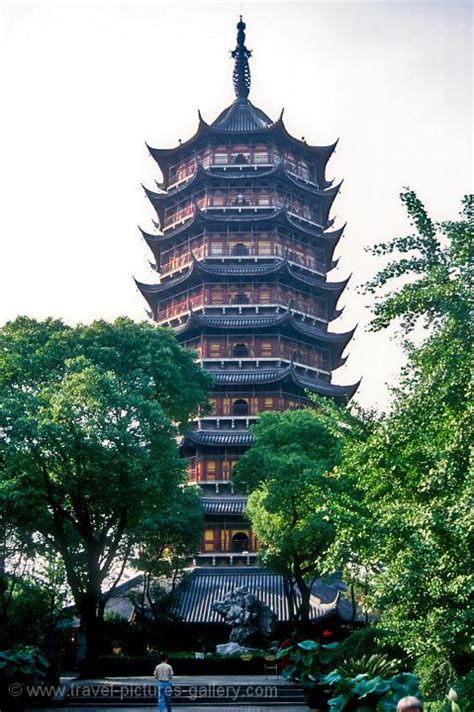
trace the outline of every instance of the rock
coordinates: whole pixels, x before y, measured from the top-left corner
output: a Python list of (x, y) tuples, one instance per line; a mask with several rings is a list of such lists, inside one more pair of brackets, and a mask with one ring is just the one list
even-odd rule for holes
[(267, 605), (258, 600), (254, 594), (250, 593), (247, 587), (240, 587), (225, 595), (223, 600), (212, 603), (212, 609), (224, 618), (225, 623), (230, 624), (232, 628), (229, 639), (231, 643), (241, 645), (248, 642), (266, 644), (274, 634), (276, 626), (276, 616)]
[(216, 646), (216, 652), (221, 655), (231, 655), (237, 653), (243, 653), (248, 650), (237, 643), (233, 642), (228, 643), (222, 644)]

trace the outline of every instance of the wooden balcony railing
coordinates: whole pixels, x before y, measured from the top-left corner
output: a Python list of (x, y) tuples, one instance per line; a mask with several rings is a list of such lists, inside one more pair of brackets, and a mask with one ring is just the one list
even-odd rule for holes
[(212, 483), (217, 481), (222, 482), (230, 481), (232, 477), (232, 473), (235, 462), (227, 461), (223, 462), (216, 459), (210, 463), (205, 460), (199, 460), (189, 464), (187, 470), (189, 479), (194, 482), (207, 482)]
[(235, 418), (248, 416), (253, 417), (257, 416), (261, 413), (269, 410), (274, 411), (281, 411), (303, 407), (307, 404), (307, 400), (297, 398), (266, 393), (265, 397), (257, 398), (252, 397), (246, 398), (245, 397), (232, 399), (228, 398), (220, 398), (214, 399), (213, 408), (210, 414), (203, 416), (208, 418), (217, 417), (224, 417)]
[(216, 360), (231, 359), (240, 361), (243, 359), (255, 359), (259, 360), (268, 359), (284, 359), (288, 361), (294, 360), (296, 363), (323, 371), (328, 372), (330, 367), (329, 357), (322, 354), (303, 352), (297, 352), (294, 347), (279, 347), (276, 345), (271, 348), (258, 348), (250, 349), (244, 354), (236, 354), (235, 350), (231, 348), (216, 350), (209, 350), (208, 348), (204, 354), (200, 348), (198, 351), (198, 358), (205, 360)]
[(306, 255), (276, 241), (266, 241), (265, 244), (248, 246), (243, 243), (238, 243), (234, 240), (232, 244), (225, 244), (208, 241), (203, 245), (195, 246), (191, 243), (185, 250), (184, 254), (176, 254), (176, 250), (170, 251), (171, 255), (166, 251), (162, 253), (161, 270), (163, 274), (184, 268), (193, 262), (192, 253), (197, 260), (210, 258), (233, 257), (240, 259), (256, 258), (288, 257), (289, 261), (311, 270), (324, 274), (324, 265), (316, 260), (313, 255)]
[(204, 195), (200, 194), (200, 197), (183, 205), (169, 208), (165, 211), (163, 230), (170, 230), (194, 214), (195, 204), (202, 210), (206, 212), (219, 212), (230, 215), (235, 214), (250, 214), (276, 210), (286, 207), (294, 216), (314, 225), (320, 226), (319, 219), (307, 205), (298, 202), (288, 201), (278, 194), (270, 194), (266, 196), (262, 196), (260, 191), (253, 194), (235, 194), (235, 190), (228, 193), (222, 193), (218, 197), (215, 192)]
[(229, 314), (234, 307), (243, 308), (247, 307), (251, 308), (256, 306), (281, 307), (287, 308), (291, 302), (291, 308), (298, 312), (323, 320), (327, 317), (327, 310), (325, 305), (316, 303), (310, 299), (294, 298), (291, 293), (286, 293), (279, 289), (263, 289), (246, 290), (239, 293), (223, 289), (219, 291), (215, 290), (205, 289), (199, 294), (192, 296), (186, 296), (170, 305), (159, 310), (157, 314), (157, 321), (165, 321), (185, 315), (191, 309), (196, 310), (206, 307), (225, 307)]
[(258, 552), (258, 547), (253, 545), (249, 540), (248, 544), (240, 541), (224, 544), (204, 541), (201, 544), (201, 553), (210, 553), (220, 554), (225, 553), (232, 554), (247, 553), (249, 554)]

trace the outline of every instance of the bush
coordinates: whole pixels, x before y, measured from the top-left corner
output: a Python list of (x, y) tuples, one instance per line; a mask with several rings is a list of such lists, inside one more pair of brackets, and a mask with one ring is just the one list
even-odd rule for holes
[(41, 682), (45, 677), (49, 665), (39, 649), (32, 646), (19, 646), (19, 647), (4, 651), (0, 651), (0, 680), (10, 682), (13, 680), (32, 684)]
[(447, 690), (453, 685), (455, 678), (455, 672), (449, 660), (439, 655), (428, 655), (422, 657), (417, 663), (415, 667), (415, 673), (419, 676), (421, 689), (424, 695), (428, 698), (443, 698)]
[[(48, 662), (37, 648), (30, 646), (21, 646), (0, 652), (0, 696), (5, 706), (1, 708), (9, 712), (16, 712), (23, 709), (29, 701), (25, 685), (37, 684), (44, 681), (48, 668)], [(11, 697), (9, 689), (12, 682), (21, 685), (21, 693)]]
[(458, 702), (461, 708), (462, 712), (469, 712), (468, 707), (469, 704), (473, 705), (474, 709), (474, 669), (456, 681), (453, 685), (453, 687), (458, 695)]
[[(256, 675), (263, 674), (266, 651), (258, 651), (259, 655), (253, 655), (250, 660), (243, 660), (240, 655), (228, 656), (221, 656), (217, 654), (208, 654), (202, 659), (195, 659), (195, 652), (170, 653), (169, 661), (173, 668), (176, 675)], [(115, 655), (100, 656), (91, 666), (84, 661), (79, 665), (80, 677), (87, 678), (133, 676), (151, 676), (159, 660), (159, 652), (152, 652), (146, 656), (137, 656)]]
[(371, 655), (375, 652), (385, 654), (390, 658), (395, 659), (399, 659), (405, 657), (405, 653), (400, 647), (396, 646), (388, 639), (388, 635), (382, 628), (373, 625), (369, 625), (362, 628), (354, 630), (348, 637), (343, 640), (342, 645), (343, 653), (345, 658), (349, 658), (356, 659)]

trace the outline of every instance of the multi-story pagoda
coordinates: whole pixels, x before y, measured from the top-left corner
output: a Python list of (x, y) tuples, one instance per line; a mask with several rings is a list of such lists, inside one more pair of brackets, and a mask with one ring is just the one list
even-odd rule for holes
[(136, 283), (150, 307), (149, 316), (159, 325), (173, 328), (182, 346), (194, 350), (203, 367), (213, 375), (212, 413), (199, 417), (182, 445), (183, 454), (189, 459), (189, 479), (202, 487), (206, 526), (198, 563), (253, 564), (258, 546), (243, 513), (246, 500), (232, 491), (232, 468), (253, 439), (248, 429), (262, 411), (280, 411), (309, 405), (308, 391), (344, 401), (350, 398), (358, 387), (334, 385), (331, 381), (332, 371), (344, 364), (343, 352), (354, 332), (334, 333), (328, 330), (329, 323), (340, 315), (337, 303), (348, 281), (330, 282), (325, 276), (337, 264), (332, 255), (344, 228), (333, 229), (330, 210), (340, 186), (326, 179), (326, 166), (336, 146), (313, 146), (288, 134), (281, 115), (275, 122), (249, 101), (250, 75), (248, 60), (251, 54), (245, 45), (245, 22), (238, 22), (237, 46), (233, 52), (235, 101), (210, 125), (199, 115), (198, 130), (192, 138), (171, 149), (148, 148), (163, 176), (157, 190), (144, 189), (158, 216), (155, 234), (141, 231), (154, 256), (159, 284)]

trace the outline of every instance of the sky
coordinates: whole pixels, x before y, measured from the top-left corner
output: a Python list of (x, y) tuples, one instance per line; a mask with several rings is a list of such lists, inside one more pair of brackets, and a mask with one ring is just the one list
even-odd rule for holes
[(335, 373), (333, 381), (348, 384), (363, 378), (356, 400), (364, 407), (386, 408), (404, 356), (394, 329), (376, 335), (367, 330), (371, 300), (357, 289), (383, 265), (364, 248), (411, 231), (398, 196), (403, 186), (414, 188), (435, 220), (457, 218), (462, 195), (472, 191), (472, 11), (469, 2), (343, 2), (179, 2), (0, 2), (1, 165), (0, 258), (0, 325), (22, 313), (36, 318), (61, 317), (70, 324), (126, 315), (136, 320), (145, 319), (145, 304), (131, 277), (152, 283), (157, 277), (147, 266), (151, 256), (136, 226), (151, 230), (153, 211), (140, 185), (152, 186), (159, 173), (144, 144), (166, 148), (190, 137), (196, 131), (198, 107), (209, 123), (233, 101), (231, 49), (235, 46), (235, 25), (241, 12), (247, 24), (247, 46), (253, 50), (251, 101), (276, 120), (284, 106), (286, 128), (297, 138), (304, 136), (308, 143), (326, 145), (340, 138), (327, 175), (345, 182), (332, 210), (336, 226), (348, 222), (336, 252), (341, 261), (329, 279), (340, 280), (352, 272), (352, 279), (340, 301), (346, 310), (331, 328), (341, 332), (358, 324), (346, 365)]

